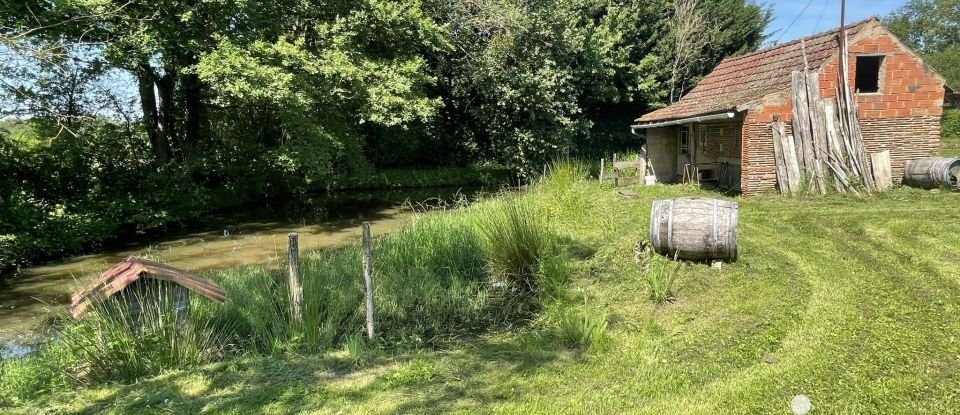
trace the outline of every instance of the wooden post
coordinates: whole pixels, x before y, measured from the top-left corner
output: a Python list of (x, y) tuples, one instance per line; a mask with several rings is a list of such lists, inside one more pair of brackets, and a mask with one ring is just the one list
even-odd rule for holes
[(374, 322), (373, 283), (372, 279), (373, 269), (371, 247), (371, 241), (370, 222), (362, 222), (362, 252), (363, 270), (366, 293), (366, 321), (367, 335), (369, 339), (373, 339), (375, 335), (374, 330)]
[(604, 178), (605, 163), (605, 159), (603, 158), (601, 158), (600, 172), (599, 179), (599, 180), (602, 184), (602, 182)]
[(614, 152), (613, 157), (613, 164), (615, 173), (617, 173), (614, 178), (614, 187), (619, 187), (619, 176), (619, 172), (616, 167), (618, 160), (618, 154)]
[(883, 191), (892, 187), (892, 179), (890, 153), (889, 149), (881, 152), (871, 154), (871, 159), (874, 175), (876, 187), (878, 191)]
[(291, 308), (294, 321), (298, 324), (302, 324), (303, 320), (302, 311), (303, 295), (303, 291), (300, 279), (300, 272), (298, 238), (297, 232), (288, 233), (289, 277), (289, 281), (291, 300)]

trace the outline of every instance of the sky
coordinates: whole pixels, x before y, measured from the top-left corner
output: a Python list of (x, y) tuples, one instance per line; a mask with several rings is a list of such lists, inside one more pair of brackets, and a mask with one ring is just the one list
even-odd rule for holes
[[(771, 5), (773, 13), (773, 19), (766, 32), (771, 35), (767, 42), (777, 41), (781, 43), (798, 39), (804, 36), (828, 30), (839, 26), (840, 18), (840, 0), (758, 0), (758, 3)], [(875, 15), (882, 18), (908, 1), (906, 0), (848, 0), (846, 6), (846, 22), (854, 22), (863, 20)]]

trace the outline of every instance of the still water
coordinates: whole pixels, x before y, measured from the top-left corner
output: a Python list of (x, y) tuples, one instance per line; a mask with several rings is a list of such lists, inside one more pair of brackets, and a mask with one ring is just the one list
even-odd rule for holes
[(161, 262), (191, 271), (225, 268), (255, 264), (276, 265), (287, 256), (287, 233), (298, 232), (301, 252), (349, 244), (359, 240), (361, 222), (370, 221), (374, 236), (395, 230), (405, 218), (417, 210), (440, 206), (451, 206), (458, 200), (469, 200), (478, 196), (483, 189), (436, 188), (411, 190), (325, 193), (271, 200), (216, 214), (180, 229), (161, 234), (130, 236), (98, 252), (22, 269), (12, 278), (0, 279), (0, 354), (8, 357), (29, 351), (29, 344), (36, 342), (36, 335), (32, 333), (45, 318), (67, 309), (70, 294), (82, 284), (113, 264), (130, 255), (147, 255)]

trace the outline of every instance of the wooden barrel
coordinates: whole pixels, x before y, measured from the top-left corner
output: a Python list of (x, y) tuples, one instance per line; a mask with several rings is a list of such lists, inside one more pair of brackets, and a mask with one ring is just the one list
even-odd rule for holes
[(956, 188), (960, 187), (960, 158), (929, 157), (910, 161), (906, 164), (903, 183), (909, 186), (927, 189), (932, 189), (942, 187), (949, 187)]
[(649, 234), (650, 242), (655, 251), (670, 258), (676, 254), (678, 258), (689, 260), (712, 260), (735, 261), (737, 257), (737, 239), (738, 203), (729, 201), (707, 198), (692, 198), (665, 200), (655, 200), (652, 205)]

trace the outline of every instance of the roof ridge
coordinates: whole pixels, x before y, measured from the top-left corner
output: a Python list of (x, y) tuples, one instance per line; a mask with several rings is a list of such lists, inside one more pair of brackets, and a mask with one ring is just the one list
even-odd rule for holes
[(801, 37), (801, 38), (778, 44), (743, 55), (727, 57), (721, 61), (721, 63), (730, 62), (772, 51), (782, 48), (795, 45), (803, 41), (828, 36), (838, 32), (842, 29), (849, 29), (867, 24), (872, 21), (880, 22), (879, 18), (875, 15), (866, 19), (840, 27), (840, 26), (821, 32)]

